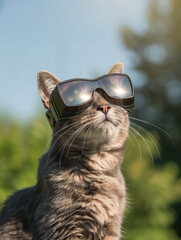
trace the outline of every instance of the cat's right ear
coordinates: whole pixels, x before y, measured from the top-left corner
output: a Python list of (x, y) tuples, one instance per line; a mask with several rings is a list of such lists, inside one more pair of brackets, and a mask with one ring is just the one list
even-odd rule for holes
[(42, 101), (45, 107), (45, 108), (49, 109), (49, 98), (52, 92), (55, 87), (60, 81), (59, 79), (54, 76), (54, 75), (47, 71), (42, 70), (44, 71), (40, 71), (37, 76), (38, 88)]

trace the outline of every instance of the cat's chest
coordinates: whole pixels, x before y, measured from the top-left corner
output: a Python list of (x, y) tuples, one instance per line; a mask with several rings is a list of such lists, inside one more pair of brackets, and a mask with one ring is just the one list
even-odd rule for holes
[(65, 208), (71, 210), (72, 208), (72, 212), (70, 215), (76, 214), (73, 209), (77, 208), (82, 211), (83, 215), (89, 215), (98, 222), (102, 225), (109, 222), (111, 218), (115, 216), (120, 214), (121, 210), (125, 203), (125, 188), (124, 179), (121, 180), (117, 178), (106, 176), (100, 176), (96, 178), (89, 179), (89, 178), (84, 179), (80, 179), (79, 177), (75, 176), (66, 182), (60, 184), (60, 188), (56, 195), (55, 200), (57, 197), (56, 206), (57, 209)]
[(86, 191), (85, 203), (87, 208), (92, 212), (94, 216), (100, 224), (104, 224), (110, 222), (111, 218), (120, 213), (120, 207), (122, 199), (125, 195), (123, 188), (122, 191), (119, 182), (114, 180), (110, 180), (104, 179), (104, 181), (91, 183), (89, 187), (87, 185), (88, 191)]
[[(66, 239), (67, 236), (74, 236), (73, 240), (76, 239), (76, 233), (81, 233), (81, 237), (87, 239), (103, 239), (106, 234), (109, 225), (113, 219), (118, 217), (121, 213), (121, 208), (124, 208), (125, 202), (125, 187), (120, 185), (124, 185), (124, 183), (121, 184), (117, 179), (108, 177), (109, 178), (103, 178), (99, 177), (99, 179), (87, 179), (86, 184), (76, 184), (75, 179), (72, 182), (71, 179), (66, 181), (57, 183), (55, 191), (51, 195), (47, 202), (45, 202), (44, 207), (41, 211), (41, 223), (46, 226), (47, 231), (46, 233), (52, 240), (56, 236), (61, 236), (60, 239)], [(95, 238), (91, 237), (96, 234)]]

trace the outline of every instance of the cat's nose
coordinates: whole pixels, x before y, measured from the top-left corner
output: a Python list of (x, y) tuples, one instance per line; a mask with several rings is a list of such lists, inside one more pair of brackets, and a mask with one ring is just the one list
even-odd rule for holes
[(108, 113), (106, 112), (110, 111), (108, 110), (112, 108), (111, 107), (109, 104), (101, 104), (103, 105), (99, 105), (97, 108), (97, 110), (99, 110), (106, 114)]

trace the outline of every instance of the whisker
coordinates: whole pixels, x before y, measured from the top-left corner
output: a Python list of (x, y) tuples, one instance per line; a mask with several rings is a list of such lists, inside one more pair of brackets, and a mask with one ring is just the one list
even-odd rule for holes
[(154, 163), (154, 161), (152, 153), (149, 146), (146, 141), (144, 137), (136, 130), (132, 127), (130, 125), (130, 129), (135, 132), (139, 137), (140, 135), (140, 137), (144, 142), (146, 144), (147, 148), (148, 149), (153, 163)]
[[(70, 139), (66, 142), (70, 142), (68, 141), (72, 139), (73, 136), (73, 140), (71, 142), (67, 151), (66, 157), (68, 157), (69, 152), (72, 145), (74, 141), (78, 135), (76, 134), (78, 130), (79, 131), (79, 129), (81, 133), (81, 130), (83, 130), (85, 126), (82, 126), (82, 128), (80, 127), (76, 132), (75, 131), (73, 135), (71, 135), (71, 139)], [(79, 132), (77, 133), (79, 134)], [(86, 126), (87, 126), (87, 125), (86, 124)], [(80, 129), (80, 128), (81, 128), (82, 129)]]
[(148, 122), (144, 120), (139, 119), (137, 118), (129, 117), (130, 119), (144, 123), (154, 127), (158, 129), (164, 133), (170, 138), (173, 139), (171, 135), (163, 129), (160, 127), (152, 123)]
[[(95, 136), (95, 140), (96, 139), (98, 135), (99, 135), (102, 130), (100, 129), (96, 129), (97, 133)], [(92, 123), (92, 128), (98, 123), (95, 122), (96, 120), (96, 118), (94, 118), (93, 121), (94, 123)]]
[(91, 129), (92, 125), (90, 125), (87, 130), (85, 134), (82, 147), (81, 154), (82, 156), (83, 152), (85, 143), (85, 141), (87, 134), (89, 131)]
[(139, 149), (140, 156), (140, 160), (142, 160), (142, 152), (140, 144), (133, 132), (130, 131), (130, 135), (131, 133), (132, 135), (136, 141)]
[[(128, 138), (132, 145), (133, 146), (134, 146), (133, 142), (130, 136), (128, 134)], [(133, 134), (131, 131), (129, 132), (132, 134)]]
[(131, 124), (132, 124), (141, 130), (148, 136), (149, 136), (153, 143), (156, 149), (159, 156), (160, 161), (161, 159), (161, 155), (159, 149), (157, 145), (158, 145), (158, 142), (154, 136), (148, 131), (142, 127), (135, 123), (131, 122)]
[[(84, 138), (81, 152), (81, 157), (84, 152), (85, 141), (88, 136), (90, 135), (91, 131), (90, 132), (91, 128), (92, 128), (96, 125), (95, 121), (100, 118), (95, 116), (93, 117), (95, 118), (90, 117), (91, 121), (95, 123), (92, 123), (88, 128), (85, 134)], [(97, 133), (98, 135), (98, 130)]]
[[(63, 135), (69, 131), (76, 126), (80, 125), (81, 124), (83, 123), (79, 122), (77, 123), (76, 123), (63, 133), (61, 134), (53, 144), (50, 149), (47, 157), (47, 166), (49, 164), (49, 160), (50, 154), (52, 150), (55, 145)], [(53, 159), (58, 155), (56, 154)]]
[[(86, 138), (87, 133), (90, 129), (92, 126), (91, 124), (90, 127), (88, 127), (87, 131), (86, 131), (85, 136), (84, 135), (83, 146), (82, 146), (82, 149), (83, 149), (85, 143), (85, 138)], [(69, 148), (67, 152), (69, 152), (71, 146), (71, 144), (70, 144)], [(94, 120), (98, 119), (96, 116)], [(87, 119), (87, 123), (88, 123), (89, 118)], [(89, 124), (86, 124), (85, 128)], [(81, 151), (81, 153), (83, 152)], [(68, 154), (66, 156), (68, 156)], [(74, 139), (73, 139), (74, 142)], [(82, 129), (83, 130), (83, 129)], [(71, 143), (72, 143), (72, 142)]]
[[(63, 153), (69, 141), (73, 138), (73, 142), (79, 134), (88, 124), (88, 123), (85, 125), (80, 127), (75, 131), (77, 132), (75, 132), (71, 135), (67, 141), (60, 150), (59, 152), (62, 150), (59, 160), (59, 166), (61, 170), (61, 165), (60, 165)], [(70, 146), (69, 147), (70, 149)]]
[(45, 146), (44, 150), (45, 152), (45, 148), (46, 149), (48, 145), (55, 136), (62, 131), (67, 128), (79, 122), (79, 121), (75, 122), (69, 124), (63, 128), (59, 129), (56, 133), (52, 135), (50, 139)]
[[(73, 125), (70, 129), (66, 130), (63, 134), (58, 137), (58, 138), (54, 143), (49, 151), (49, 153), (47, 159), (47, 165), (53, 161), (54, 158), (55, 160), (55, 158), (61, 150), (62, 148), (58, 151), (51, 161), (49, 163), (49, 159), (50, 153), (53, 148), (57, 142), (60, 138), (61, 137), (70, 130), (74, 127), (80, 125), (78, 124), (83, 124), (89, 121), (91, 117), (87, 117), (86, 119), (82, 119), (82, 121), (81, 122), (77, 121), (76, 123), (72, 123), (71, 125)], [(70, 124), (68, 125), (70, 126)], [(70, 138), (69, 140), (71, 140)]]

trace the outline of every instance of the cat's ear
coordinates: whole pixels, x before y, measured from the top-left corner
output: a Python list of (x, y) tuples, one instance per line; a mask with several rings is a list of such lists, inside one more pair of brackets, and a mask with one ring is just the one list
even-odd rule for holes
[(37, 76), (38, 88), (42, 101), (45, 107), (45, 108), (49, 109), (49, 98), (52, 92), (55, 87), (55, 86), (61, 81), (52, 74), (47, 71), (43, 71), (45, 70), (41, 71), (40, 71)]
[(123, 64), (119, 62), (116, 63), (111, 67), (107, 73), (107, 74), (114, 73), (123, 73)]

